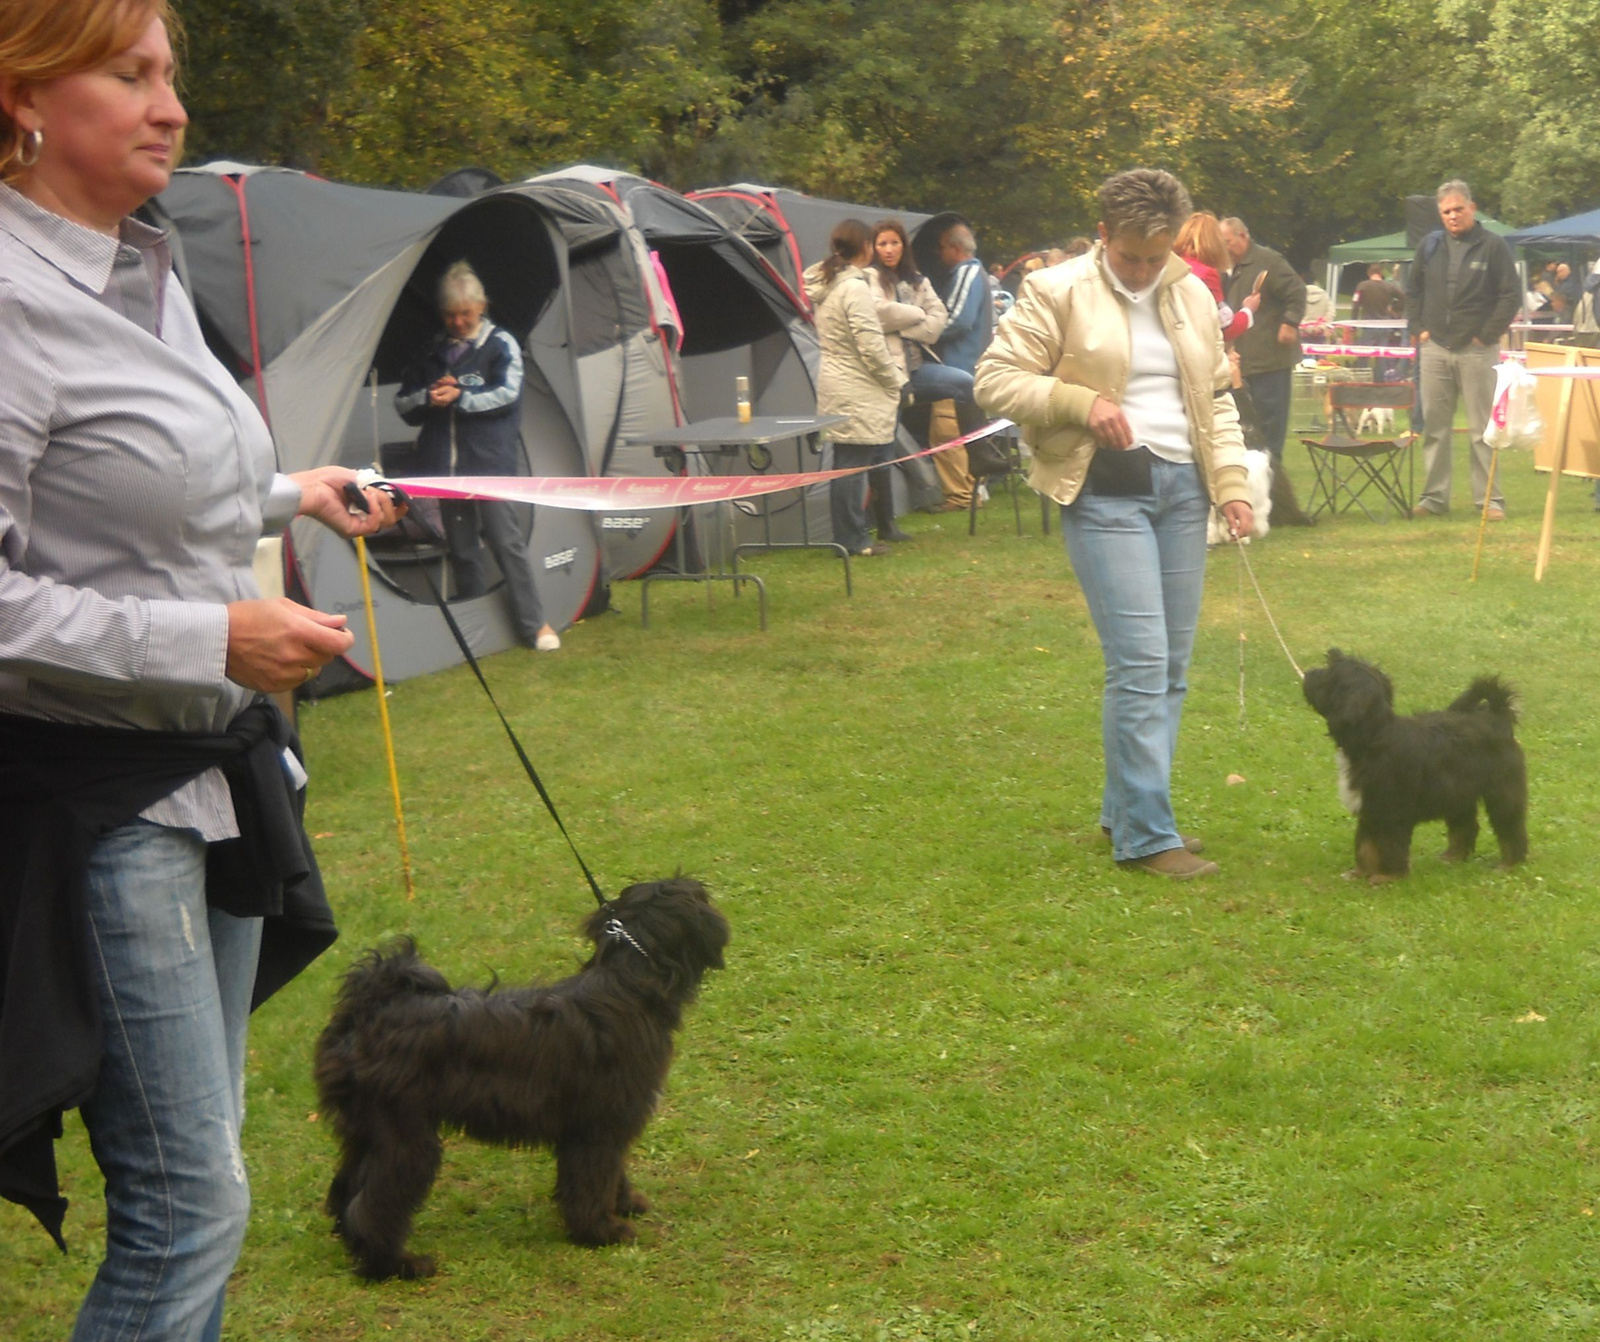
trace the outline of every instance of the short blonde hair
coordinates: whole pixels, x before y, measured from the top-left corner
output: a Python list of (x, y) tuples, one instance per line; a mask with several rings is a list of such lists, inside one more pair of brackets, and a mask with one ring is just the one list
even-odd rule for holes
[(1101, 216), (1108, 237), (1129, 231), (1144, 241), (1165, 234), (1175, 235), (1193, 210), (1187, 191), (1175, 176), (1163, 170), (1136, 167), (1114, 175), (1103, 183), (1098, 192)]
[[(35, 84), (93, 69), (134, 44), (153, 19), (162, 21), (175, 48), (180, 42), (179, 24), (168, 0), (0, 0), (0, 76), (22, 84)], [(4, 109), (0, 108), (0, 180), (12, 181), (23, 170), (17, 159), (24, 133)]]
[(1172, 249), (1185, 260), (1197, 260), (1220, 272), (1230, 269), (1230, 260), (1217, 217), (1209, 211), (1197, 211), (1188, 218), (1179, 230)]
[(459, 260), (447, 269), (439, 282), (438, 291), (438, 305), (441, 312), (469, 304), (487, 305), (487, 297), (480, 279), (468, 261)]

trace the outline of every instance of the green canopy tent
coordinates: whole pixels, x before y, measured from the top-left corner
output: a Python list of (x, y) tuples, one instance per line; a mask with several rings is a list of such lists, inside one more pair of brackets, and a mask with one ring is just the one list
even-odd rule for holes
[[(1327, 289), (1330, 294), (1337, 295), (1339, 277), (1344, 266), (1358, 263), (1401, 262), (1410, 263), (1415, 249), (1409, 245), (1406, 232), (1402, 230), (1392, 233), (1338, 244), (1329, 248), (1327, 263)], [(1501, 235), (1512, 234), (1515, 230), (1510, 226), (1480, 212), (1476, 220), (1491, 232)], [(1522, 258), (1518, 248), (1519, 266)]]

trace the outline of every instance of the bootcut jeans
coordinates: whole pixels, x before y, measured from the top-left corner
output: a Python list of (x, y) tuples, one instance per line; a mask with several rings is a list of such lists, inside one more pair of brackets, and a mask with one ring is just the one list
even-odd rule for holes
[(1183, 846), (1171, 804), (1170, 783), (1204, 581), (1207, 519), (1211, 506), (1195, 465), (1155, 459), (1152, 466), (1152, 492), (1146, 496), (1116, 497), (1084, 493), (1062, 511), (1066, 548), (1100, 639), (1105, 666), (1102, 719), (1105, 778), (1099, 823), (1111, 832), (1115, 860), (1124, 861)]
[(260, 943), (261, 921), (208, 909), (205, 894), (205, 843), (194, 833), (137, 820), (102, 837), (90, 855), (88, 873), (89, 950), (103, 1026), (104, 1057), (95, 1092), (80, 1110), (106, 1184), (106, 1254), (76, 1321), (72, 1342), (213, 1342), (220, 1337), (225, 1287), (244, 1238), (251, 1199), (240, 1146), (246, 1030)]

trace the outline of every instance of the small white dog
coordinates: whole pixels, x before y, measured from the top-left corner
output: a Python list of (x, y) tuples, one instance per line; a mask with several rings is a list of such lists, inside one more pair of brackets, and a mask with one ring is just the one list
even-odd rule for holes
[(1356, 435), (1361, 436), (1368, 434), (1392, 438), (1395, 430), (1394, 409), (1386, 407), (1369, 406), (1363, 409), (1356, 425)]
[[(1272, 464), (1270, 455), (1263, 450), (1249, 449), (1245, 452), (1253, 520), (1251, 534), (1242, 539), (1245, 544), (1252, 538), (1264, 538), (1270, 530)], [(1208, 545), (1221, 544), (1229, 540), (1227, 523), (1219, 510), (1213, 508), (1208, 523)]]

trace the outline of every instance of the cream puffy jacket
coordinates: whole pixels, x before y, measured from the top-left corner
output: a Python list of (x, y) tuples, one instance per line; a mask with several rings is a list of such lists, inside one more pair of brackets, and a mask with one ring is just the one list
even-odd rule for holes
[(904, 377), (923, 360), (908, 351), (906, 342), (911, 341), (930, 348), (942, 334), (948, 322), (948, 311), (927, 277), (919, 275), (915, 286), (903, 281), (895, 283), (892, 295), (884, 289), (884, 275), (872, 268), (866, 272), (873, 281), (877, 309), (891, 356)]
[(829, 282), (821, 262), (804, 271), (805, 288), (813, 306), (821, 351), (817, 387), (818, 415), (844, 414), (848, 420), (828, 430), (827, 436), (838, 443), (881, 444), (893, 441), (897, 433), (900, 389), (907, 377), (892, 358), (876, 308), (874, 282), (863, 269), (848, 265)]
[[(1099, 242), (1086, 255), (1028, 275), (1013, 310), (1001, 319), (995, 338), (976, 368), (975, 396), (982, 409), (1018, 422), (1033, 453), (1029, 485), (1066, 506), (1076, 498), (1097, 444), (1086, 426), (1095, 399), (1102, 396), (1120, 406), (1129, 374), (1132, 343), (1124, 303), (1103, 271)], [(1155, 300), (1179, 366), (1181, 390), (1197, 464), (1213, 505), (1249, 500), (1243, 443), (1213, 296), (1182, 259), (1169, 257)]]

